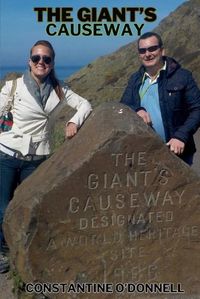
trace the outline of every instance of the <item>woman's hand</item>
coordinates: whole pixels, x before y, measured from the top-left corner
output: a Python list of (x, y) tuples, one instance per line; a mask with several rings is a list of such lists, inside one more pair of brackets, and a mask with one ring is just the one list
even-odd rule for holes
[(77, 125), (74, 123), (70, 122), (66, 124), (65, 133), (65, 137), (68, 138), (72, 138), (75, 134), (76, 136), (77, 130)]

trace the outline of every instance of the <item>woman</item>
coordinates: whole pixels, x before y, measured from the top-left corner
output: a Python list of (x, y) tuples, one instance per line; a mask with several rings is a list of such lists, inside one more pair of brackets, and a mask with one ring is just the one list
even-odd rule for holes
[[(76, 109), (77, 111), (70, 121), (66, 125), (66, 137), (70, 138), (74, 136), (79, 128), (90, 113), (91, 107), (87, 100), (79, 96), (69, 89), (67, 85), (56, 79), (54, 71), (54, 65), (55, 53), (51, 44), (47, 41), (42, 40), (35, 43), (30, 52), (29, 67), (31, 68), (24, 74), (22, 78), (17, 79), (17, 83), (12, 110), (13, 116), (13, 125), (11, 131), (0, 133), (0, 230), (0, 253), (2, 258), (0, 258), (0, 273), (6, 272), (8, 267), (4, 254), (4, 250), (6, 247), (2, 229), (3, 216), (6, 208), (13, 195), (16, 186), (20, 183), (36, 169), (47, 158), (50, 153), (50, 131), (56, 114), (61, 110), (64, 105), (68, 105)], [(12, 81), (8, 81), (2, 89), (0, 96), (0, 111), (5, 107), (12, 88)]]

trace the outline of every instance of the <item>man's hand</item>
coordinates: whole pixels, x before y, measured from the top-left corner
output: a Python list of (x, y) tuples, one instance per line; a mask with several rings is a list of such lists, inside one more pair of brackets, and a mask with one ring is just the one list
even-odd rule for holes
[(66, 125), (65, 132), (65, 137), (68, 138), (72, 138), (75, 134), (76, 136), (77, 130), (77, 125), (74, 123), (70, 122)]
[(169, 146), (170, 151), (174, 152), (175, 154), (179, 155), (183, 153), (185, 147), (185, 143), (175, 138), (173, 138), (165, 145)]
[(143, 120), (146, 124), (151, 125), (152, 125), (152, 123), (149, 113), (144, 110), (139, 110), (137, 113)]

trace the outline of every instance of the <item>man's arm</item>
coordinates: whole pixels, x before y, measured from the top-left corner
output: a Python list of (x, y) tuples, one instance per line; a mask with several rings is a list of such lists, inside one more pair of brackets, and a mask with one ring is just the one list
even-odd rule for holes
[(137, 107), (134, 94), (134, 73), (130, 78), (128, 82), (128, 84), (124, 92), (120, 101), (122, 103), (128, 106), (134, 110), (136, 111)]
[(188, 116), (182, 126), (180, 126), (174, 134), (173, 138), (179, 139), (181, 141), (185, 143), (186, 143), (191, 136), (196, 132), (200, 125), (200, 91), (190, 72), (188, 72), (188, 76), (187, 85), (185, 89), (185, 93), (184, 95), (185, 97), (186, 109), (188, 109)]
[(188, 76), (187, 84), (185, 90), (184, 98), (186, 105), (186, 109), (188, 109), (188, 116), (185, 121), (175, 132), (173, 136), (167, 143), (171, 151), (178, 155), (182, 154), (184, 152), (185, 146), (186, 143), (191, 136), (196, 132), (200, 125), (200, 91), (192, 76), (192, 75), (188, 70), (187, 73), (187, 78)]
[(134, 90), (134, 73), (129, 80), (128, 84), (125, 90), (120, 102), (128, 106), (134, 110), (143, 120), (146, 124), (151, 125), (151, 119), (149, 114), (145, 109), (145, 108), (140, 106), (140, 100), (138, 99), (139, 95), (138, 95), (136, 90)]

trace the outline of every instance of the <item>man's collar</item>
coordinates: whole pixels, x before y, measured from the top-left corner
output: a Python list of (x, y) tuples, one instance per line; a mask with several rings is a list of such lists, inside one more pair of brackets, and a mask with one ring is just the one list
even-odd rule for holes
[(152, 80), (151, 82), (152, 83), (156, 82), (160, 75), (160, 73), (162, 70), (166, 70), (167, 66), (167, 64), (165, 60), (163, 67), (162, 65), (162, 68), (159, 69), (157, 73), (154, 77), (153, 79), (153, 81), (151, 77), (148, 73), (149, 72), (145, 72), (144, 75), (143, 80), (145, 80), (147, 76), (150, 80)]

